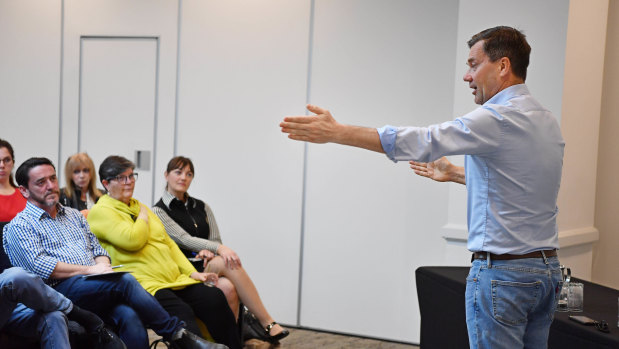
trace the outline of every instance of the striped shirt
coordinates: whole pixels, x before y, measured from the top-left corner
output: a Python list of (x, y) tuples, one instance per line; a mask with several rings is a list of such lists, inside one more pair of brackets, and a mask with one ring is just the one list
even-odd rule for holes
[[(219, 246), (222, 242), (217, 224), (213, 213), (210, 207), (205, 203), (206, 218), (209, 229), (209, 240), (192, 236), (187, 232), (177, 223), (162, 209), (156, 206), (152, 207), (152, 211), (157, 215), (162, 222), (168, 235), (183, 249), (196, 252), (206, 249), (216, 254)], [(162, 196), (162, 201), (168, 209), (172, 200), (176, 198), (165, 189)]]
[(50, 278), (58, 262), (79, 265), (91, 266), (96, 264), (94, 258), (98, 256), (109, 256), (90, 229), (86, 220), (80, 212), (74, 209), (57, 204), (57, 214), (54, 219), (45, 211), (28, 201), (25, 209), (21, 212), (8, 224), (4, 227), (3, 240), (4, 248), (12, 264), (21, 267), (38, 275), (48, 284), (52, 286), (61, 281)]

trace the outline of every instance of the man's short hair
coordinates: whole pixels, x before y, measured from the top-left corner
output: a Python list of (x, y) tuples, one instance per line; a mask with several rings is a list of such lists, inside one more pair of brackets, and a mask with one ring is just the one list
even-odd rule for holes
[(120, 156), (113, 155), (108, 157), (99, 165), (99, 176), (101, 181), (105, 180), (109, 181), (119, 175), (123, 172), (130, 168), (133, 169), (135, 168), (135, 164), (129, 160), (124, 157)]
[(28, 159), (20, 165), (16, 171), (16, 180), (18, 185), (22, 186), (28, 190), (29, 174), (30, 170), (35, 167), (42, 165), (48, 165), (52, 166), (55, 171), (55, 167), (49, 159), (42, 157), (34, 157)]
[(484, 41), (483, 47), (484, 51), (493, 63), (503, 57), (509, 58), (514, 75), (526, 80), (527, 68), (529, 64), (529, 60), (531, 49), (524, 34), (518, 30), (511, 27), (503, 26), (498, 26), (481, 31), (474, 35), (468, 42), (469, 49), (479, 41)]

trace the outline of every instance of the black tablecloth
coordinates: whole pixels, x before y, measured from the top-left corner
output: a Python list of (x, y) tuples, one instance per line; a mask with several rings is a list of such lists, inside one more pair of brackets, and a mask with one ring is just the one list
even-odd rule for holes
[[(468, 267), (421, 267), (416, 270), (416, 279), (421, 318), (421, 330), (420, 345), (421, 349), (433, 349), (468, 348), (468, 336), (466, 331), (464, 297)], [(614, 349), (619, 348), (619, 329), (617, 325), (618, 304), (619, 290), (609, 288), (593, 283), (573, 278), (572, 281), (582, 282), (584, 286), (584, 312), (580, 313), (564, 312), (557, 312), (550, 330), (549, 349), (590, 349)], [(568, 315), (584, 315), (596, 320), (605, 320), (609, 323), (610, 333), (602, 333), (593, 326), (585, 326), (568, 319)]]

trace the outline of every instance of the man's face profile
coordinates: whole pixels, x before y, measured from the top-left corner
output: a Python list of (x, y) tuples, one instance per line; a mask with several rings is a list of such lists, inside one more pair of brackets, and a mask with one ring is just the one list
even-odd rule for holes
[(469, 82), (469, 87), (473, 89), (474, 100), (476, 104), (482, 105), (500, 91), (500, 81), (499, 77), (500, 69), (500, 59), (493, 63), (483, 49), (484, 41), (480, 40), (471, 47), (467, 64), (469, 68), (463, 77), (464, 81)]

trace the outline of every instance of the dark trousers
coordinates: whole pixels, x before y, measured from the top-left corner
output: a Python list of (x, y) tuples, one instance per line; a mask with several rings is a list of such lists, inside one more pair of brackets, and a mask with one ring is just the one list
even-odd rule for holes
[(226, 345), (231, 349), (242, 349), (240, 337), (233, 314), (222, 291), (215, 287), (208, 287), (201, 283), (188, 286), (180, 290), (162, 289), (155, 293), (155, 297), (166, 311), (171, 315), (177, 317), (186, 323), (187, 329), (199, 335), (200, 331), (195, 319), (196, 317), (202, 321), (215, 341)]
[(114, 324), (120, 327), (119, 336), (130, 349), (148, 348), (148, 337), (144, 325), (148, 326), (165, 339), (169, 340), (175, 332), (185, 325), (177, 318), (169, 315), (157, 301), (157, 300), (144, 289), (131, 274), (112, 273), (108, 275), (103, 275), (99, 278), (85, 279), (80, 276), (76, 276), (66, 279), (54, 287), (57, 290), (79, 306), (95, 313), (105, 320), (112, 318)]

